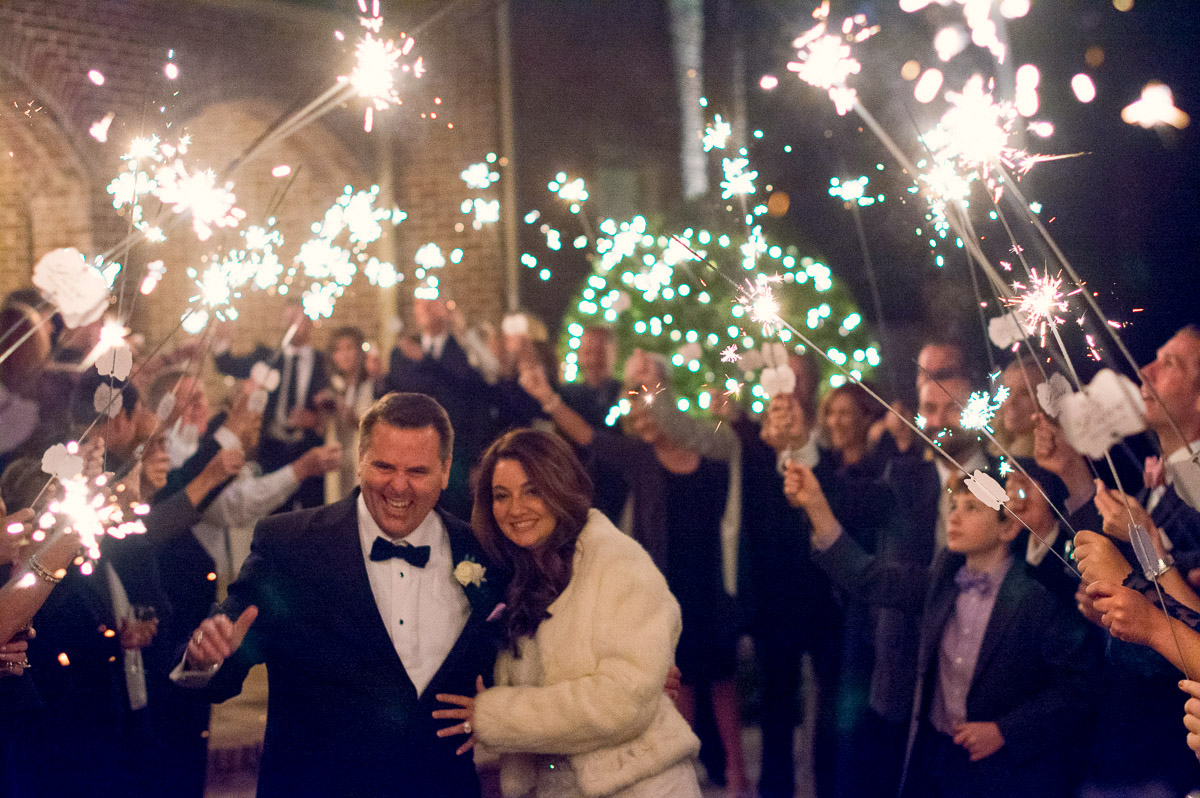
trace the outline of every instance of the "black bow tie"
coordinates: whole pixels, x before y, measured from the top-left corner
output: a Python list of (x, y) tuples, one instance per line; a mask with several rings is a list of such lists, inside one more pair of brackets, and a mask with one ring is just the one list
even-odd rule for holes
[(394, 544), (381, 537), (377, 537), (374, 542), (369, 556), (371, 561), (385, 561), (393, 558), (397, 558), (407, 561), (413, 566), (423, 568), (429, 561), (431, 548), (427, 545), (423, 546), (413, 546), (409, 544)]

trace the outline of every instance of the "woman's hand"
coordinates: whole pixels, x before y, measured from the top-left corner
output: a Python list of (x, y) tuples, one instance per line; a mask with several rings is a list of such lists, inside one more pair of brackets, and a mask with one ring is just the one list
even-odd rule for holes
[[(461, 755), (469, 751), (475, 746), (476, 738), (474, 730), (475, 698), (448, 694), (437, 694), (436, 699), (443, 703), (457, 705), (457, 709), (443, 709), (433, 711), (432, 717), (436, 719), (454, 719), (462, 722), (440, 729), (437, 733), (438, 738), (443, 738), (459, 734), (469, 735), (467, 740), (456, 751), (456, 755)], [(482, 677), (477, 675), (476, 686), (477, 694), (485, 690)]]
[(1084, 583), (1103, 582), (1119, 585), (1132, 573), (1132, 568), (1108, 537), (1087, 530), (1080, 530), (1074, 538), (1074, 557), (1079, 566)]
[(1115, 639), (1127, 642), (1150, 647), (1155, 636), (1163, 630), (1167, 619), (1142, 594), (1126, 587), (1098, 582), (1088, 585), (1087, 592), (1092, 599), (1094, 609), (1101, 614), (1101, 622)]
[(1097, 509), (1103, 517), (1103, 532), (1111, 537), (1128, 542), (1130, 538), (1129, 526), (1132, 522), (1148, 530), (1157, 550), (1162, 546), (1158, 541), (1158, 531), (1141, 504), (1131, 497), (1119, 491), (1108, 489), (1100, 479), (1095, 480), (1096, 492), (1094, 500)]
[(0, 647), (0, 676), (22, 676), (29, 665), (27, 656), (28, 638), (35, 636), (31, 627), (30, 629), (21, 631), (8, 642)]
[(1185, 727), (1188, 731), (1187, 738), (1187, 745), (1200, 759), (1200, 682), (1182, 679), (1179, 683), (1180, 688), (1191, 697), (1184, 703), (1185, 715), (1183, 721)]

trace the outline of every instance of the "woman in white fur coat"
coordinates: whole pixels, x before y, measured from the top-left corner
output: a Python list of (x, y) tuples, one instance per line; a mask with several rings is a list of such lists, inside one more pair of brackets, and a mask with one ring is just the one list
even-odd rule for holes
[(493, 565), (511, 579), (501, 623), (506, 644), (495, 665), (495, 686), (472, 697), (438, 695), (439, 699), (457, 708), (434, 711), (434, 717), (458, 720), (439, 735), (471, 734), (462, 751), (476, 742), (501, 756), (501, 786), (505, 798), (700, 798), (693, 762), (700, 743), (663, 690), (681, 628), (680, 608), (647, 552), (591, 506), (592, 483), (569, 445), (554, 434), (521, 428), (495, 441), (482, 458), (472, 520), (475, 532)]

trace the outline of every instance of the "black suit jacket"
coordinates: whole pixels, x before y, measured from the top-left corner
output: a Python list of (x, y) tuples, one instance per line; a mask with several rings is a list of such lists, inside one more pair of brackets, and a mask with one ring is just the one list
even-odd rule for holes
[[(269, 676), (269, 700), (266, 735), (258, 788), (260, 798), (310, 796), (402, 796), (406, 798), (478, 797), (479, 787), (472, 757), (454, 755), (464, 737), (437, 738), (436, 730), (449, 724), (431, 718), (438, 693), (474, 695), (477, 674), (490, 682), (499, 636), (498, 624), (486, 620), (504, 595), (500, 577), (489, 570), (482, 585), (463, 588), (472, 609), (464, 630), (428, 687), (419, 697), (386, 631), (368, 580), (357, 525), (357, 491), (348, 498), (325, 507), (274, 516), (258, 523), (250, 554), (220, 611), (235, 619), (251, 603), (261, 612), (239, 650), (220, 668), (206, 689), (211, 700), (221, 701), (238, 693), (249, 668), (265, 661)], [(484, 556), (468, 526), (443, 513), (455, 564), (469, 558), (483, 564)]]
[(398, 347), (393, 350), (385, 386), (387, 391), (412, 392), (431, 396), (446, 410), (455, 432), (453, 458), (449, 484), (442, 494), (440, 506), (463, 517), (469, 517), (472, 510), (472, 496), (469, 484), (469, 471), (484, 449), (501, 430), (493, 413), (493, 389), (470, 364), (466, 353), (452, 334), (446, 340), (439, 358), (426, 353), (420, 360), (409, 360)]
[[(319, 431), (305, 429), (299, 442), (277, 441), (270, 436), (271, 424), (274, 417), (280, 393), (284, 387), (281, 381), (280, 387), (269, 393), (263, 414), (262, 437), (259, 448), (259, 460), (267, 472), (272, 471), (292, 461), (308, 450), (323, 443)], [(220, 372), (241, 379), (248, 379), (255, 363), (262, 362), (283, 372), (283, 354), (279, 350), (260, 345), (246, 355), (233, 355), (227, 352), (214, 356), (214, 363)], [(330, 384), (329, 370), (323, 352), (314, 349), (312, 372), (303, 404), (304, 409), (315, 411), (317, 407), (314, 398)], [(289, 387), (289, 403), (296, 406), (296, 387), (297, 369), (292, 368), (292, 383)]]
[[(1100, 655), (1089, 644), (1082, 620), (1016, 562), (1001, 585), (983, 639), (967, 699), (967, 720), (997, 722), (1006, 743), (999, 752), (973, 765), (974, 775), (996, 784), (1027, 785), (1033, 792), (1012, 794), (1059, 795), (1068, 791), (1067, 773), (1059, 760), (1089, 713), (1092, 676)], [(939, 552), (929, 570), (912, 564), (881, 561), (865, 553), (844, 534), (831, 548), (814, 556), (836, 581), (874, 604), (912, 609), (919, 605), (922, 613), (917, 675), (906, 757), (906, 770), (923, 720), (928, 718), (938, 672), (938, 653), (945, 626), (953, 612), (958, 591), (953, 578), (965, 558), (948, 551)]]

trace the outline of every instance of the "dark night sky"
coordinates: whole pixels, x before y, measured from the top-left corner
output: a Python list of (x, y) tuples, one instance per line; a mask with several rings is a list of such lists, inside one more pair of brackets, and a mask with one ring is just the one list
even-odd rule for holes
[[(1117, 12), (1109, 0), (1036, 0), (1029, 16), (1009, 23), (1010, 67), (1033, 62), (1041, 71), (1039, 118), (1054, 122), (1055, 134), (1047, 140), (1028, 137), (1030, 152), (1083, 154), (1076, 158), (1040, 164), (1020, 183), (1028, 199), (1043, 203), (1042, 217), (1060, 246), (1111, 317), (1132, 323), (1122, 334), (1142, 360), (1178, 326), (1200, 318), (1197, 231), (1200, 220), (1200, 119), (1184, 130), (1147, 130), (1122, 123), (1119, 114), (1149, 80), (1161, 80), (1175, 91), (1176, 105), (1197, 114), (1200, 89), (1195, 42), (1200, 31), (1200, 7), (1193, 3), (1137, 0), (1131, 12)], [(794, 203), (785, 222), (826, 254), (836, 272), (853, 283), (864, 309), (873, 311), (863, 277), (862, 257), (849, 213), (825, 193), (829, 176), (872, 174), (871, 188), (889, 195), (884, 205), (861, 210), (882, 289), (887, 322), (944, 332), (947, 325), (983, 349), (963, 253), (943, 244), (948, 264), (939, 271), (928, 248), (913, 232), (923, 216), (920, 201), (893, 202), (906, 196), (898, 166), (853, 115), (838, 118), (827, 98), (784, 71), (791, 37), (812, 23), (780, 11), (780, 4), (762, 3), (750, 23), (762, 44), (753, 48), (752, 78), (768, 71), (781, 77), (781, 87), (770, 94), (752, 88), (752, 119), (765, 132), (761, 154), (771, 162), (763, 173), (782, 175), (775, 183), (787, 186)], [(949, 89), (990, 64), (986, 53), (968, 50), (946, 65), (938, 64), (929, 42), (942, 25), (961, 19), (957, 6), (907, 15), (890, 2), (834, 4), (833, 19), (863, 10), (884, 29), (858, 48), (865, 66), (857, 84), (864, 102), (908, 153), (918, 152), (913, 121), (930, 126), (941, 105), (922, 106), (912, 99), (912, 85), (899, 78), (899, 65), (909, 58), (944, 68)], [(980, 224), (988, 201), (976, 196), (973, 214), (990, 258), (1013, 260), (1002, 226)], [(1069, 89), (1071, 75), (1085, 71), (1095, 79), (1097, 100), (1081, 105)], [(1034, 266), (1042, 259), (1033, 235), (1017, 234)], [(1103, 48), (1104, 64), (1089, 69), (1083, 55), (1092, 46)], [(791, 143), (796, 152), (785, 156), (776, 144)], [(882, 174), (875, 171), (877, 161), (887, 166)]]

